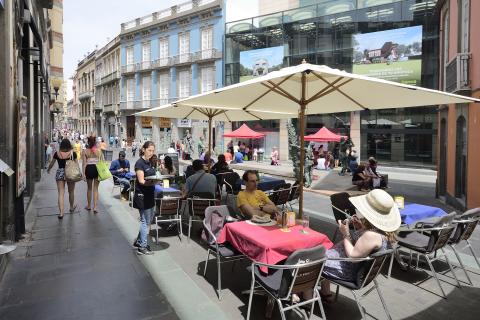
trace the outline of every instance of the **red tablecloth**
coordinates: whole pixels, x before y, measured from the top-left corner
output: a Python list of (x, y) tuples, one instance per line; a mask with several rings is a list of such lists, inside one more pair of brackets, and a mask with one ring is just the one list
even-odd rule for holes
[[(326, 235), (307, 228), (308, 234), (301, 233), (302, 226), (298, 225), (290, 228), (290, 232), (282, 232), (278, 226), (262, 226), (254, 225), (241, 221), (242, 222), (226, 223), (217, 240), (220, 243), (229, 242), (232, 246), (252, 260), (259, 262), (270, 264), (275, 264), (286, 259), (290, 254), (299, 249), (310, 248), (322, 244), (327, 249), (331, 248), (333, 244)], [(268, 268), (261, 268), (262, 271), (266, 272)]]

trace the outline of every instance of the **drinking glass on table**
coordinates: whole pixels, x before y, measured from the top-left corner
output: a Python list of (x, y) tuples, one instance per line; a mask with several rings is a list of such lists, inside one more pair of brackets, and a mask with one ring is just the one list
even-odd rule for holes
[(305, 234), (308, 234), (308, 230), (307, 232), (306, 228), (309, 228), (309, 215), (305, 214), (303, 214), (303, 216), (301, 220), (302, 225), (302, 229), (301, 232)]

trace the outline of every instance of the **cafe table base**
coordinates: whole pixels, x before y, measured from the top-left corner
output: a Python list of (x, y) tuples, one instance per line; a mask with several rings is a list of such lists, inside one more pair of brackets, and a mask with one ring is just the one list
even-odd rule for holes
[[(236, 249), (252, 260), (263, 263), (270, 264), (276, 264), (284, 260), (291, 254), (297, 250), (311, 248), (322, 244), (326, 249), (330, 249), (333, 245), (326, 235), (305, 227), (308, 233), (301, 232), (304, 228), (298, 224), (289, 228), (290, 232), (286, 233), (281, 231), (279, 226), (269, 226), (253, 225), (241, 220), (240, 222), (226, 223), (218, 238), (218, 243), (228, 242)], [(269, 270), (265, 267), (261, 267), (261, 271), (266, 272)]]

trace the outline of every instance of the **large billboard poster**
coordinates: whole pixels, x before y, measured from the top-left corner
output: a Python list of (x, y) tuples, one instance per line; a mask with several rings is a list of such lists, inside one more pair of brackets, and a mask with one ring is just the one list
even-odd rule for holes
[(410, 27), (383, 31), (353, 35), (353, 45), (354, 49), (353, 60), (353, 73), (413, 85), (421, 85), (422, 30), (422, 26), (414, 26)]
[(240, 82), (252, 79), (252, 78), (265, 75), (272, 71), (280, 70), (283, 66), (284, 50), (283, 46), (274, 47), (244, 51), (240, 52)]

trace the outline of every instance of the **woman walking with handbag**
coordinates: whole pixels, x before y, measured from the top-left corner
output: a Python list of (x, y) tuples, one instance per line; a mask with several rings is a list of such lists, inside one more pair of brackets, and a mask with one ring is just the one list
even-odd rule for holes
[(149, 159), (154, 155), (155, 150), (155, 146), (153, 142), (147, 140), (142, 147), (140, 153), (141, 157), (135, 164), (135, 169), (136, 175), (134, 201), (133, 200), (134, 207), (139, 210), (141, 222), (140, 226), (139, 235), (134, 243), (134, 247), (137, 247), (137, 254), (142, 255), (149, 255), (153, 254), (148, 245), (148, 237), (149, 227), (154, 214), (155, 206), (155, 201), (154, 197), (155, 191), (154, 180), (149, 181), (144, 178), (150, 176), (155, 176), (156, 173)]
[(58, 168), (56, 172), (55, 179), (57, 184), (58, 196), (58, 204), (59, 210), (58, 219), (63, 219), (64, 213), (64, 199), (65, 183), (67, 183), (69, 198), (70, 213), (74, 213), (76, 206), (74, 203), (74, 197), (75, 181), (66, 181), (65, 169), (67, 160), (72, 160), (77, 163), (77, 158), (75, 153), (69, 140), (67, 139), (63, 139), (60, 144), (59, 151), (55, 152), (47, 170), (48, 174), (57, 160), (58, 164)]
[(100, 181), (98, 179), (98, 172), (96, 166), (101, 158), (101, 151), (96, 145), (96, 140), (95, 136), (89, 136), (87, 139), (87, 145), (86, 149), (82, 152), (82, 162), (84, 177), (84, 179), (87, 183), (87, 206), (84, 208), (88, 211), (92, 210), (91, 204), (92, 200), (92, 190), (93, 192), (93, 211), (95, 214), (99, 211), (97, 210), (98, 198), (98, 189)]

